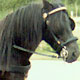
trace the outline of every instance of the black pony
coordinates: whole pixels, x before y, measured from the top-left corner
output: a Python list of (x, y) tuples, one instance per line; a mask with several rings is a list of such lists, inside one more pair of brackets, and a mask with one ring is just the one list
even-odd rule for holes
[[(30, 63), (29, 60), (32, 54), (28, 53), (30, 52), (25, 52), (20, 50), (13, 47), (13, 45), (16, 45), (32, 51), (36, 51), (35, 50), (38, 46), (41, 41), (44, 40), (54, 49), (56, 50), (58, 54), (62, 53), (62, 55), (66, 62), (70, 62), (69, 63), (74, 61), (77, 60), (77, 59), (79, 55), (78, 46), (76, 42), (76, 37), (75, 39), (72, 33), (72, 29), (73, 31), (75, 26), (74, 23), (75, 22), (71, 19), (67, 13), (66, 9), (65, 9), (64, 5), (60, 4), (55, 4), (57, 3), (50, 4), (48, 1), (44, 0), (43, 0), (43, 4), (35, 4), (37, 3), (30, 4), (27, 6), (19, 8), (18, 10), (8, 15), (4, 20), (0, 21), (0, 35), (1, 33), (0, 40), (0, 79), (3, 80), (24, 80), (24, 77), (27, 77), (27, 74), (30, 67)], [(65, 56), (66, 54), (63, 54), (64, 53), (64, 50), (68, 51), (66, 52), (68, 53), (66, 59)]]

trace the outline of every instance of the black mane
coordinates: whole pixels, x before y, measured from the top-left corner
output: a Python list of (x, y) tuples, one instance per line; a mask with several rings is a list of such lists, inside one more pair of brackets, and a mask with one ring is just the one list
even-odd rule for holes
[[(41, 5), (37, 4), (29, 4), (28, 6), (22, 7), (20, 8), (16, 11), (8, 15), (5, 19), (3, 27), (4, 25), (5, 27), (5, 28), (2, 33), (2, 36), (0, 42), (0, 58), (2, 57), (3, 60), (5, 58), (3, 58), (6, 53), (8, 58), (6, 59), (9, 59), (10, 55), (11, 57), (12, 49), (13, 45), (15, 44), (19, 46), (23, 46), (22, 47), (30, 49), (35, 50), (35, 49), (40, 42), (42, 38), (42, 19), (43, 21), (41, 13), (41, 7), (42, 9)], [(34, 45), (34, 47), (30, 46), (33, 45)]]

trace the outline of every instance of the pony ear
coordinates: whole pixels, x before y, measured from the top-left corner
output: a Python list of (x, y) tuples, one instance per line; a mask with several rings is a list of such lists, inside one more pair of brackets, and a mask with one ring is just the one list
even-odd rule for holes
[(45, 0), (43, 0), (43, 8), (49, 10), (51, 10), (53, 6), (52, 5), (52, 4)]
[(71, 28), (73, 31), (75, 28), (75, 24), (74, 20), (70, 17), (69, 17)]

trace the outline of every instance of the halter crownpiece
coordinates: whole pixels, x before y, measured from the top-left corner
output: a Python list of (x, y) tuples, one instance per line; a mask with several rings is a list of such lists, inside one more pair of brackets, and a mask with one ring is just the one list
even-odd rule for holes
[(47, 13), (45, 13), (43, 14), (43, 18), (46, 19), (48, 15), (49, 15), (53, 14), (62, 10), (66, 10), (68, 8), (64, 7), (61, 7), (57, 8)]

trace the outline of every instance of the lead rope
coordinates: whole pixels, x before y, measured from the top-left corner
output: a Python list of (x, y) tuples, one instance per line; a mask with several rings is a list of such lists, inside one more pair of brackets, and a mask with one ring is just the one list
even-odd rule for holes
[[(48, 57), (55, 58), (62, 58), (60, 56), (50, 55), (45, 54), (37, 52), (32, 51), (21, 47), (16, 45), (13, 45), (13, 48), (26, 52), (30, 52), (28, 53), (39, 55)], [(54, 51), (53, 53), (55, 53)]]

